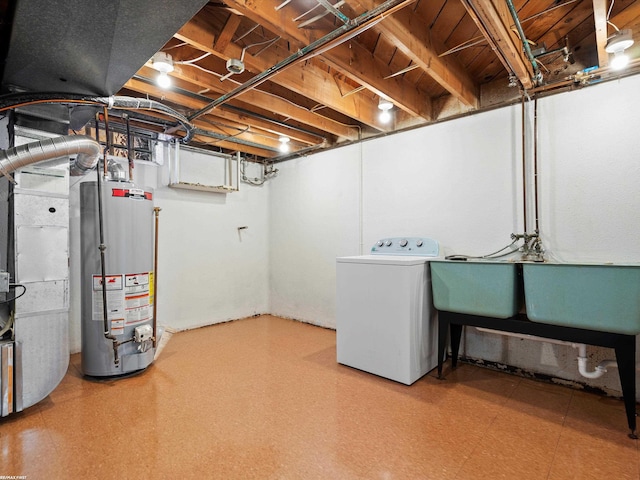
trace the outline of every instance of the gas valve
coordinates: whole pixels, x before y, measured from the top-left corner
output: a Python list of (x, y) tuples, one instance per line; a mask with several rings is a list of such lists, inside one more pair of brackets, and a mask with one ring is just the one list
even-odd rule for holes
[(151, 348), (153, 340), (153, 331), (152, 326), (148, 324), (134, 328), (134, 341), (139, 343), (138, 350), (142, 353), (147, 351)]

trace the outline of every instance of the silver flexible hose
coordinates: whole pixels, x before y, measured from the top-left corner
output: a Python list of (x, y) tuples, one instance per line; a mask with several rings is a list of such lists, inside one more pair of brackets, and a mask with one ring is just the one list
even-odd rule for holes
[(100, 145), (92, 138), (82, 135), (72, 135), (46, 139), (12, 148), (4, 151), (0, 151), (0, 172), (6, 175), (26, 166), (52, 159), (73, 155), (77, 155), (76, 159), (71, 163), (70, 172), (71, 176), (82, 176), (94, 168), (98, 160), (100, 152)]

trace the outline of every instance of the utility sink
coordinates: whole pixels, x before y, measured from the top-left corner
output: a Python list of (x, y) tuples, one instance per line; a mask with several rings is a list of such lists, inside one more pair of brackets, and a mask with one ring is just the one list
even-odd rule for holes
[(527, 315), (530, 320), (542, 323), (616, 333), (635, 335), (640, 333), (640, 266), (604, 264), (523, 263), (523, 273)]
[(522, 304), (522, 295), (521, 280), (517, 263), (507, 261), (473, 260), (462, 261), (456, 260), (430, 260), (434, 306), (439, 310), (499, 318), (508, 318), (518, 314)]

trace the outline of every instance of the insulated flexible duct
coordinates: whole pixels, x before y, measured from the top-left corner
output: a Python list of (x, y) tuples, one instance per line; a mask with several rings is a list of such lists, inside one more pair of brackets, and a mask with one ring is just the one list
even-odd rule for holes
[(94, 139), (81, 135), (72, 135), (53, 138), (27, 144), (12, 148), (5, 151), (0, 151), (0, 173), (9, 174), (23, 167), (48, 160), (77, 154), (76, 159), (71, 163), (70, 174), (74, 176), (82, 176), (94, 168), (99, 158), (100, 146)]

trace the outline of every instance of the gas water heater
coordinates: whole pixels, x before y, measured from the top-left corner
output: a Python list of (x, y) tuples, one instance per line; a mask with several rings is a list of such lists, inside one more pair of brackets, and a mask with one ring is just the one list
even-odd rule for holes
[[(153, 221), (154, 211), (153, 190), (127, 181), (101, 181), (100, 185), (95, 181), (82, 183), (80, 189), (82, 270), (81, 275), (82, 348), (81, 357), (83, 374), (91, 376), (113, 376), (131, 373), (144, 369), (153, 362), (155, 349), (153, 312), (154, 294), (153, 250), (154, 246)], [(102, 201), (99, 205), (99, 191)]]

